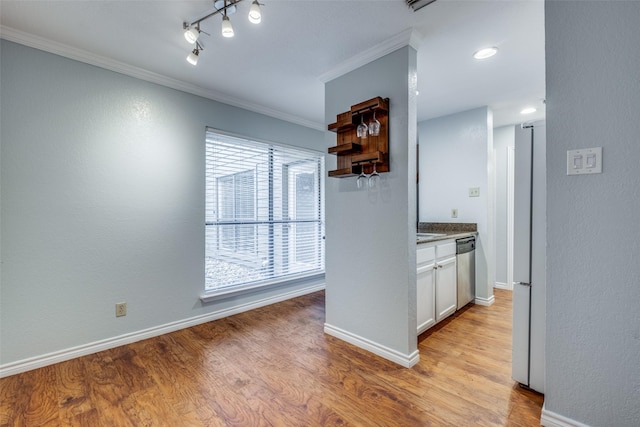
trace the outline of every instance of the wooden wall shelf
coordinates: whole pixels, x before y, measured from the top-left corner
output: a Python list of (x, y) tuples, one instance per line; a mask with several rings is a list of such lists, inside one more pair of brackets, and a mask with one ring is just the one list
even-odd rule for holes
[[(389, 172), (389, 98), (376, 97), (352, 106), (350, 110), (337, 115), (336, 122), (328, 125), (328, 130), (336, 132), (337, 136), (336, 146), (330, 147), (327, 152), (338, 156), (337, 169), (328, 172), (328, 176), (341, 178), (359, 175), (364, 169), (364, 173), (369, 174), (373, 172), (373, 166), (375, 162), (377, 172)], [(373, 121), (374, 113), (376, 118), (380, 123), (380, 131), (378, 135), (367, 134), (367, 138), (358, 138), (357, 133), (357, 127), (363, 120), (366, 125)]]
[(332, 170), (328, 172), (328, 176), (331, 177), (338, 177), (340, 178), (352, 176), (356, 176), (360, 173), (355, 173), (353, 168), (346, 168), (342, 169)]
[(342, 155), (346, 154), (359, 153), (362, 149), (362, 145), (355, 143), (352, 142), (348, 143), (337, 145), (328, 149), (329, 154), (342, 154)]

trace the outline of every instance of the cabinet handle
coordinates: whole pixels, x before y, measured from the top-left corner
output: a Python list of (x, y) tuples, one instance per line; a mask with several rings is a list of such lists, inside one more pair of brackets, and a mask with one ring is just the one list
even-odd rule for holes
[(532, 286), (531, 283), (523, 282), (513, 282), (514, 285), (520, 285), (528, 287), (531, 287)]

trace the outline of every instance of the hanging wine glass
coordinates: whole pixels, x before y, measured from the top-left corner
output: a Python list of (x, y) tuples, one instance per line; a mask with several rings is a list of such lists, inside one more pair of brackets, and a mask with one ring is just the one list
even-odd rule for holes
[(359, 189), (363, 188), (368, 177), (365, 173), (364, 170), (364, 165), (361, 165), (361, 172), (357, 178), (356, 183), (358, 189)]
[(362, 123), (357, 126), (357, 137), (359, 138), (366, 139), (367, 137), (368, 131), (368, 127), (364, 122), (364, 118), (361, 114), (361, 122)]
[(377, 171), (376, 168), (376, 164), (374, 161), (373, 166), (373, 172), (369, 175), (368, 182), (369, 188), (375, 188), (379, 183), (380, 179), (380, 175)]
[(380, 132), (380, 122), (376, 119), (375, 114), (375, 110), (373, 113), (373, 118), (371, 122), (369, 124), (369, 131), (370, 135), (374, 136), (378, 136)]

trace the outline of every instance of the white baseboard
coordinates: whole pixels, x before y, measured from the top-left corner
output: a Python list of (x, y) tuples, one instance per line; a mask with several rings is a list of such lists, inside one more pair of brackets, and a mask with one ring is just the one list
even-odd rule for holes
[(547, 411), (543, 404), (541, 419), (540, 421), (542, 426), (549, 427), (589, 427), (588, 425), (571, 419), (567, 417), (561, 415), (548, 410)]
[(404, 354), (380, 344), (354, 334), (326, 323), (325, 322), (324, 332), (330, 335), (354, 345), (407, 368), (414, 366), (419, 360), (419, 353), (417, 349), (412, 354)]
[(494, 288), (508, 290), (513, 290), (512, 287), (510, 287), (508, 283), (499, 282), (495, 282), (494, 287)]
[(239, 305), (233, 307), (178, 321), (90, 343), (38, 356), (0, 365), (0, 378), (9, 376), (83, 356), (165, 334), (189, 327), (223, 318), (311, 293), (325, 289), (325, 284), (321, 283), (289, 292)]
[(476, 297), (474, 301), (475, 304), (485, 306), (490, 306), (494, 304), (495, 300), (495, 299), (494, 295), (492, 295), (488, 298)]

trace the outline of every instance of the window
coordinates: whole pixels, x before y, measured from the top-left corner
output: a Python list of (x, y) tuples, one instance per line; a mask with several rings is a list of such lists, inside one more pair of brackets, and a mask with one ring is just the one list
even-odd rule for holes
[(231, 136), (208, 129), (206, 135), (206, 163), (205, 290), (211, 292), (248, 287), (323, 273), (324, 269), (324, 209), (322, 195), (324, 160), (322, 153), (248, 140)]
[[(218, 189), (219, 193), (218, 202), (218, 209), (221, 221), (253, 221), (255, 218), (255, 198), (254, 171), (247, 171), (225, 176), (218, 178)], [(237, 252), (251, 253), (254, 245), (253, 232), (253, 227), (250, 225), (235, 225), (221, 227), (220, 246), (227, 249)]]

